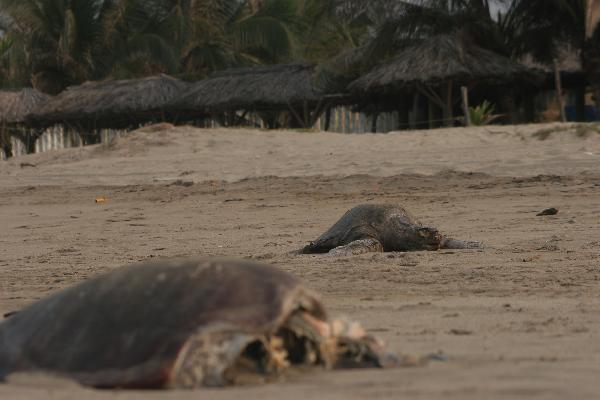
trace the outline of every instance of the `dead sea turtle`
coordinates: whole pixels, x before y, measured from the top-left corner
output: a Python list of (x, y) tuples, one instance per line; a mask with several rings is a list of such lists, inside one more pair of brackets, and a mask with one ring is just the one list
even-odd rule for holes
[(118, 269), (62, 291), (31, 305), (11, 316), (0, 324), (0, 381), (11, 373), (21, 371), (43, 371), (71, 378), (83, 384), (98, 387), (117, 387), (188, 388), (262, 381), (275, 377), (292, 366), (357, 367), (379, 367), (396, 365), (401, 360), (385, 352), (382, 343), (367, 335), (358, 324), (341, 320), (329, 321), (321, 302), (294, 277), (273, 267), (251, 262), (226, 259), (174, 259), (136, 264)]
[(478, 242), (471, 242), (452, 239), (441, 235), (435, 228), (425, 227), (402, 207), (390, 204), (361, 204), (349, 210), (328, 230), (317, 239), (302, 249), (301, 253), (329, 253), (342, 255), (347, 254), (356, 254), (373, 251), (398, 251), (452, 249), (481, 248), (482, 244)]

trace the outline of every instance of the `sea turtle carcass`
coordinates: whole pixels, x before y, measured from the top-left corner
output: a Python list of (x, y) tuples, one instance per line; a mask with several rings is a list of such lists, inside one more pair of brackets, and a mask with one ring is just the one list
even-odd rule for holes
[(386, 352), (381, 342), (365, 333), (358, 323), (342, 320), (330, 320), (321, 302), (293, 276), (274, 267), (247, 261), (227, 259), (166, 259), (123, 267), (58, 292), (23, 309), (0, 323), (0, 381), (12, 373), (22, 371), (42, 371), (74, 379), (84, 385), (107, 388), (188, 388), (259, 382), (275, 378), (294, 366), (331, 368), (354, 367), (380, 367), (396, 365), (403, 360)]

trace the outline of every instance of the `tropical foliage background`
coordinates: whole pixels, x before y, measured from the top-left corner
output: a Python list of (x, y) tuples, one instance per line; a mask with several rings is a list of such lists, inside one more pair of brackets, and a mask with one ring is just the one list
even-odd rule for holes
[(600, 29), (589, 39), (585, 34), (587, 0), (227, 0), (0, 0), (0, 87), (33, 86), (48, 94), (56, 94), (67, 86), (89, 80), (138, 77), (164, 72), (185, 79), (199, 79), (215, 71), (230, 67), (280, 63), (300, 59), (316, 62), (345, 74), (359, 74), (411, 43), (437, 34), (460, 31), (480, 46), (517, 59), (527, 54), (541, 62), (550, 63), (560, 48), (569, 45), (577, 51), (591, 81), (599, 88), (600, 54)]

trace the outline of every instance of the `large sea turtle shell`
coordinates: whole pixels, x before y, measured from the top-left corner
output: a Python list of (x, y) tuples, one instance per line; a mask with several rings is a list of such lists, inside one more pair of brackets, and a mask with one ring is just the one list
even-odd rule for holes
[(379, 343), (351, 324), (338, 328), (328, 322), (326, 312), (318, 299), (293, 276), (274, 267), (251, 262), (227, 259), (172, 259), (142, 263), (120, 268), (54, 294), (23, 309), (0, 324), (0, 380), (16, 371), (44, 371), (72, 378), (83, 384), (98, 387), (190, 387), (222, 385), (244, 382), (245, 378), (277, 376), (292, 364), (333, 366), (340, 365), (380, 366), (391, 359), (385, 355)]
[(400, 251), (437, 250), (441, 248), (453, 248), (457, 249), (482, 247), (481, 243), (457, 240), (446, 237), (439, 233), (437, 229), (425, 226), (405, 209), (399, 205), (391, 204), (360, 204), (347, 211), (335, 224), (319, 237), (301, 250), (302, 253), (315, 253), (354, 254), (371, 251)]

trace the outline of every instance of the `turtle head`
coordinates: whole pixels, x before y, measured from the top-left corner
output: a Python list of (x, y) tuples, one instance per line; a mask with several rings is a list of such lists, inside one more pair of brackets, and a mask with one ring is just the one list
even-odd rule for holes
[(304, 246), (300, 251), (301, 254), (324, 253), (328, 252), (330, 250), (331, 246), (325, 246), (320, 242), (316, 241), (318, 242), (311, 241), (308, 245)]
[(423, 248), (427, 250), (435, 250), (439, 249), (442, 238), (442, 236), (437, 229), (429, 227), (418, 227), (417, 230), (418, 239), (422, 245)]

